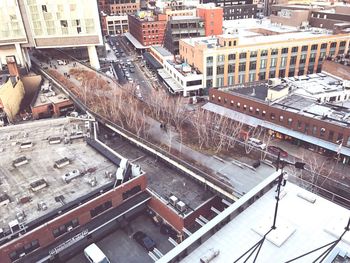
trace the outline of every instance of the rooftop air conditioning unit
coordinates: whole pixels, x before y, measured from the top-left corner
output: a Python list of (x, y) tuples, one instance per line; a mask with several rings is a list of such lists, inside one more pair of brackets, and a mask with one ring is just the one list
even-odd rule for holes
[(178, 201), (176, 205), (177, 209), (181, 212), (184, 212), (186, 209), (186, 204), (184, 202), (180, 201), (179, 202)]
[(9, 222), (9, 224), (8, 224), (10, 229), (12, 233), (18, 232), (20, 230), (19, 223), (17, 219), (14, 220)]
[(67, 230), (69, 233), (72, 229), (73, 231), (73, 226), (69, 226), (67, 229)]
[(268, 81), (268, 85), (273, 87), (281, 84), (282, 80), (281, 82), (281, 79), (277, 78), (273, 78), (269, 80)]
[(174, 206), (175, 208), (176, 206), (177, 201), (178, 203), (178, 198), (176, 196), (172, 195), (173, 196), (170, 196), (169, 200), (170, 204)]

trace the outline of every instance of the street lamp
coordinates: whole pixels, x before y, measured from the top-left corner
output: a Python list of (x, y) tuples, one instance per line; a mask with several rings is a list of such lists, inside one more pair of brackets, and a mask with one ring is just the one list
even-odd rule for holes
[(277, 180), (277, 188), (276, 190), (277, 194), (275, 198), (276, 200), (276, 204), (275, 206), (273, 222), (271, 228), (265, 233), (261, 239), (250, 248), (242, 254), (239, 258), (234, 261), (234, 263), (236, 263), (240, 260), (246, 256), (247, 256), (244, 261), (245, 262), (255, 254), (254, 258), (253, 263), (255, 263), (261, 250), (261, 249), (266, 238), (269, 233), (277, 228), (276, 223), (278, 211), (278, 207), (280, 198), (281, 187), (286, 185), (287, 179), (287, 173), (283, 171), (284, 167), (287, 165), (291, 165), (298, 169), (304, 169), (305, 165), (305, 163), (299, 162), (292, 163), (286, 160), (280, 158), (280, 154), (279, 152), (276, 162), (276, 171), (281, 170), (281, 172)]

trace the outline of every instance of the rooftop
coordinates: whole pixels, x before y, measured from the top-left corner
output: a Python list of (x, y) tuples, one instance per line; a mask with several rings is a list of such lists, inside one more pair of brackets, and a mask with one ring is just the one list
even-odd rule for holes
[(154, 45), (150, 48), (153, 49), (163, 56), (165, 57), (168, 56), (173, 56), (173, 54), (165, 48), (163, 46), (159, 45)]
[[(85, 134), (86, 130), (83, 121), (71, 120), (66, 118), (52, 120), (36, 121), (31, 123), (5, 127), (0, 130), (0, 140), (2, 155), (0, 162), (0, 192), (1, 196), (7, 195), (10, 202), (6, 205), (0, 205), (0, 212), (2, 216), (0, 220), (0, 228), (7, 228), (9, 222), (16, 219), (20, 220), (23, 211), (25, 215), (24, 222), (30, 222), (60, 207), (64, 204), (74, 200), (112, 181), (112, 179), (104, 177), (106, 171), (112, 172), (116, 170), (115, 166), (99, 154), (81, 139), (72, 140), (72, 144), (65, 144), (58, 139), (57, 144), (50, 144), (49, 139), (63, 138), (65, 134), (73, 135), (81, 132)], [(70, 172), (77, 168), (80, 172), (87, 171), (85, 175), (67, 183), (62, 179), (63, 174)], [(65, 158), (69, 159), (69, 164), (61, 168), (54, 168), (55, 162)], [(94, 176), (97, 180), (96, 186), (92, 186), (89, 182)], [(38, 209), (41, 202), (45, 203), (47, 209)], [(6, 203), (6, 199), (1, 201)]]
[(201, 18), (196, 16), (172, 16), (170, 21), (186, 20), (201, 20)]
[[(268, 234), (261, 248), (257, 262), (285, 262), (305, 253), (338, 239), (343, 232), (346, 225), (349, 219), (350, 214), (348, 210), (308, 191), (288, 182), (282, 191), (276, 224), (277, 228)], [(218, 249), (221, 253), (211, 262), (232, 262), (237, 259), (247, 250), (260, 240), (265, 233), (271, 228), (273, 220), (274, 210), (276, 202), (275, 198), (276, 194), (274, 187), (228, 223), (180, 262), (195, 262), (204, 255), (207, 254), (209, 249)], [(333, 259), (340, 254), (350, 254), (350, 234), (348, 231), (328, 256), (326, 262), (333, 262)], [(308, 263), (313, 261), (327, 249), (328, 247), (299, 259), (296, 261)], [(235, 204), (234, 204), (226, 210), (234, 210)], [(246, 257), (238, 261), (242, 262)], [(308, 200), (315, 200), (313, 203)], [(217, 217), (221, 217), (220, 213)]]
[(312, 38), (332, 35), (333, 34), (325, 29), (319, 29), (313, 28), (302, 30), (293, 27), (282, 25), (273, 24), (267, 19), (262, 20), (254, 19), (241, 19), (237, 20), (228, 20), (224, 21), (224, 34), (220, 36), (212, 37), (214, 36), (183, 39), (187, 44), (194, 46), (197, 44), (205, 44), (209, 48), (223, 48), (218, 43), (219, 38), (238, 38), (238, 46), (245, 46), (261, 44), (265, 44), (273, 42), (281, 42), (294, 41), (299, 39)]
[(49, 104), (56, 104), (64, 102), (69, 100), (68, 96), (59, 89), (50, 84), (48, 80), (47, 81), (46, 78), (41, 87), (37, 97), (32, 106), (35, 107), (41, 106)]
[(193, 67), (185, 62), (176, 59), (174, 60), (167, 60), (167, 62), (177, 70), (182, 75), (186, 77), (189, 76), (202, 76), (202, 74), (194, 69)]

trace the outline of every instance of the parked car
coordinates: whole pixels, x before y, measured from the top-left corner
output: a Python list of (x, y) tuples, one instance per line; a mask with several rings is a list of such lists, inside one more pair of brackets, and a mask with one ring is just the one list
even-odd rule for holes
[(138, 243), (144, 248), (148, 251), (152, 251), (156, 246), (155, 240), (154, 242), (149, 236), (147, 236), (144, 232), (140, 231), (138, 231), (133, 235), (133, 239)]
[(274, 155), (278, 156), (279, 152), (280, 153), (280, 157), (284, 158), (288, 157), (288, 153), (279, 147), (275, 146), (268, 146), (267, 149), (268, 152)]
[(134, 82), (132, 78), (130, 77), (127, 78), (127, 79), (129, 83), (133, 83)]
[(129, 71), (130, 73), (134, 73), (136, 71), (132, 68), (130, 68)]
[(134, 63), (133, 65), (130, 61), (129, 68), (135, 68)]
[(253, 146), (261, 149), (264, 150), (266, 149), (266, 144), (261, 141), (261, 140), (254, 138), (249, 138), (248, 140), (248, 144), (252, 145)]
[(92, 263), (110, 263), (109, 259), (107, 257), (99, 247), (94, 243), (92, 243), (92, 244), (85, 248), (84, 250), (84, 254), (87, 259)]
[(178, 233), (170, 226), (166, 224), (162, 224), (160, 228), (160, 233), (164, 234), (169, 236), (175, 240), (177, 240)]

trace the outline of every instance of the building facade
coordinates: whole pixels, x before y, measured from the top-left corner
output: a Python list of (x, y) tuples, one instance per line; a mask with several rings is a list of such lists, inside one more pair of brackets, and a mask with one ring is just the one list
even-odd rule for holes
[[(288, 138), (294, 137), (294, 139), (308, 143), (317, 145), (321, 141), (329, 142), (330, 144), (320, 143), (319, 147), (326, 149), (326, 144), (331, 147), (333, 152), (338, 152), (345, 155), (345, 161), (349, 162), (350, 144), (350, 130), (348, 126), (350, 123), (346, 115), (350, 110), (343, 107), (339, 107), (332, 104), (317, 104), (317, 100), (307, 98), (297, 95), (286, 96), (285, 99), (279, 99), (274, 102), (268, 99), (270, 91), (266, 91), (266, 99), (258, 99), (244, 91), (241, 93), (239, 89), (233, 89), (229, 90), (224, 88), (222, 89), (212, 89), (209, 91), (210, 101), (215, 104), (256, 119), (262, 120), (273, 125), (267, 125), (270, 129), (280, 133), (279, 137)], [(257, 121), (251, 120), (250, 123), (254, 122), (259, 125)], [(255, 87), (256, 92), (260, 87)], [(327, 114), (321, 114), (324, 110)], [(304, 105), (300, 102), (304, 100)], [(275, 90), (279, 92), (279, 88)]]
[(243, 1), (239, 0), (202, 0), (201, 3), (205, 4), (210, 3), (214, 3), (218, 7), (222, 7), (223, 9), (224, 20), (244, 19), (247, 18), (256, 18), (257, 10), (257, 5), (253, 3), (253, 0), (247, 0)]
[(109, 13), (115, 15), (123, 15), (136, 13), (139, 9), (140, 11), (140, 0), (108, 0), (109, 8)]
[(165, 14), (159, 14), (155, 16), (146, 14), (146, 15), (141, 13), (136, 15), (128, 15), (129, 31), (132, 36), (140, 42), (143, 46), (156, 45), (160, 44), (163, 45), (164, 43), (164, 36), (167, 22)]
[[(274, 78), (290, 77), (303, 75), (321, 71), (322, 65), (322, 61), (328, 56), (334, 56), (346, 53), (349, 47), (350, 34), (324, 35), (317, 33), (300, 32), (298, 33), (288, 33), (266, 36), (239, 37), (239, 34), (225, 35), (214, 38), (185, 39), (180, 41), (180, 56), (188, 63), (202, 72), (206, 80), (206, 88), (219, 87)], [(269, 31), (263, 31), (266, 35)]]
[(203, 20), (201, 18), (197, 17), (179, 16), (171, 17), (167, 24), (164, 40), (164, 45), (171, 53), (175, 54), (179, 54), (179, 40), (183, 38), (199, 37), (205, 35), (204, 24)]
[(205, 36), (218, 35), (222, 35), (223, 21), (222, 19), (217, 19), (223, 17), (223, 9), (220, 7), (216, 7), (212, 5), (201, 5), (197, 7), (197, 16), (202, 18), (204, 20)]
[(337, 24), (347, 23), (349, 28), (350, 26), (350, 6), (337, 6), (333, 8), (335, 9), (328, 10), (324, 10), (312, 11), (310, 17), (310, 25), (314, 27), (324, 28), (326, 29), (333, 30)]
[(128, 16), (126, 15), (105, 15), (103, 16), (102, 17), (102, 26), (103, 34), (106, 35), (119, 35), (128, 32)]
[(102, 37), (99, 18), (97, 2), (93, 0), (73, 0), (68, 3), (64, 0), (59, 0), (52, 3), (42, 0), (38, 1), (30, 0), (11, 0), (0, 2), (0, 6), (2, 22), (0, 26), (0, 57), (2, 65), (6, 55), (15, 55), (19, 64), (24, 67), (31, 67), (28, 51), (30, 47), (40, 48), (87, 47), (89, 52), (90, 63), (94, 68), (99, 68), (99, 64), (95, 45), (102, 45)]

